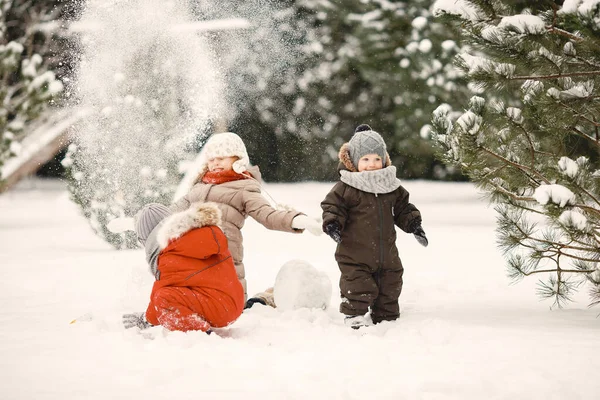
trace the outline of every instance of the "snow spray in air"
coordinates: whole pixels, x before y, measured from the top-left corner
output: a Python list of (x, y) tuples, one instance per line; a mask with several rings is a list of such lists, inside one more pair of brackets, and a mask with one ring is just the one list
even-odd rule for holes
[(96, 232), (117, 248), (129, 248), (138, 246), (133, 233), (113, 234), (106, 229), (106, 223), (117, 216), (132, 215), (145, 204), (151, 202), (169, 203), (180, 178), (182, 163), (191, 158), (197, 150), (199, 141), (205, 136), (223, 108), (223, 86), (215, 55), (207, 38), (194, 30), (176, 29), (181, 25), (194, 21), (183, 2), (158, 0), (89, 0), (81, 20), (77, 24), (81, 37), (81, 61), (78, 69), (77, 88), (80, 107), (92, 109), (92, 115), (76, 127), (76, 136), (63, 163), (69, 168), (72, 178), (70, 188), (73, 200), (79, 204)]

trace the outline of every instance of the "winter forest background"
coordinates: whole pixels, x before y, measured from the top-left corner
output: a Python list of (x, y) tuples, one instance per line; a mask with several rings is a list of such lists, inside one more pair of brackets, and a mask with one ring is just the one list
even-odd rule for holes
[(596, 0), (471, 0), (343, 0), (248, 1), (72, 0), (0, 0), (0, 176), (9, 190), (22, 168), (44, 156), (34, 169), (41, 176), (58, 176), (69, 181), (69, 192), (97, 234), (117, 249), (137, 248), (133, 235), (109, 233), (105, 225), (115, 217), (131, 215), (148, 201), (171, 202), (206, 138), (211, 132), (234, 131), (245, 140), (252, 161), (260, 167), (266, 182), (335, 181), (338, 150), (359, 123), (370, 123), (386, 140), (390, 155), (402, 179), (473, 181), (497, 209), (497, 238), (513, 279), (540, 274), (538, 293), (560, 307), (582, 286), (589, 288), (590, 306), (600, 303), (599, 235), (600, 207), (600, 1)]
[[(600, 0), (0, 0), (0, 304), (0, 397), (8, 399), (154, 398), (285, 399), (598, 399), (600, 283)], [(121, 314), (145, 309), (153, 280), (133, 233), (111, 233), (106, 225), (117, 217), (131, 216), (146, 202), (170, 203), (187, 191), (208, 135), (233, 130), (245, 140), (252, 163), (260, 167), (270, 197), (316, 218), (321, 214), (319, 204), (337, 178), (337, 151), (363, 122), (382, 134), (400, 178), (423, 215), (430, 246), (423, 248), (411, 236), (399, 233), (397, 242), (405, 268), (400, 320), (349, 330), (337, 309), (339, 271), (333, 256), (336, 244), (326, 236), (292, 235), (269, 231), (249, 218), (244, 233), (249, 291), (255, 293), (271, 286), (285, 262), (302, 259), (331, 279), (333, 292), (328, 309), (252, 307), (233, 324), (209, 336), (199, 332), (168, 332), (159, 326), (142, 331), (122, 328)]]

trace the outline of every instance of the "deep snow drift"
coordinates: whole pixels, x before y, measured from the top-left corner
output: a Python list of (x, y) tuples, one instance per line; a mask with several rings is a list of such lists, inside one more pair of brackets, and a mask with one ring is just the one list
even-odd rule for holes
[[(245, 312), (234, 325), (215, 334), (169, 332), (155, 326), (145, 335), (121, 327), (121, 313), (145, 310), (152, 282), (141, 251), (114, 251), (92, 233), (77, 206), (70, 202), (63, 183), (28, 180), (0, 197), (1, 308), (0, 365), (0, 398), (5, 399), (307, 399), (596, 399), (600, 390), (596, 372), (600, 369), (600, 308), (588, 309), (585, 289), (565, 310), (550, 310), (551, 302), (540, 302), (535, 293), (535, 277), (511, 286), (500, 254), (495, 246), (494, 211), (480, 200), (472, 185), (405, 181), (413, 202), (421, 209), (430, 246), (423, 249), (412, 236), (399, 232), (398, 247), (406, 270), (404, 290), (400, 299), (402, 315), (400, 320), (356, 331), (345, 327), (337, 310), (339, 273), (333, 258), (334, 242), (326, 236), (296, 235), (268, 231), (250, 219), (244, 229), (247, 273), (250, 294), (272, 285), (281, 266), (289, 260), (304, 259), (331, 279), (333, 295), (329, 310), (278, 310), (257, 306)], [(271, 196), (312, 216), (320, 215), (319, 203), (332, 185), (327, 183), (266, 184)]]

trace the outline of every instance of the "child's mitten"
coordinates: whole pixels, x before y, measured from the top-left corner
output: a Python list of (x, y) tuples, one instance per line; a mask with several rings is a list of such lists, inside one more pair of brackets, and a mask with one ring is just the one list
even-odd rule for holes
[(341, 243), (342, 239), (341, 238), (341, 228), (338, 222), (334, 221), (332, 221), (324, 226), (324, 230), (326, 234), (330, 236), (335, 242), (340, 243)]
[(313, 235), (317, 236), (321, 235), (322, 231), (320, 222), (316, 221), (316, 220), (305, 215), (297, 215), (292, 221), (292, 228), (297, 229), (305, 229), (309, 231)]
[(419, 224), (414, 228), (413, 233), (416, 239), (422, 246), (427, 247), (428, 245), (428, 240), (424, 231), (421, 225)]
[(140, 329), (144, 329), (154, 326), (148, 322), (145, 317), (145, 312), (135, 312), (137, 313), (123, 314), (122, 319), (123, 324), (126, 329), (137, 327)]

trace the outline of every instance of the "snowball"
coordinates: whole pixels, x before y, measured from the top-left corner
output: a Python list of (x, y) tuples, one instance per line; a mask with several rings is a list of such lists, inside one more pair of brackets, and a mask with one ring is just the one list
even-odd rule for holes
[(573, 192), (567, 188), (561, 185), (555, 184), (548, 185), (542, 185), (536, 188), (535, 192), (533, 196), (538, 203), (545, 205), (551, 202), (560, 206), (563, 207), (568, 204), (572, 204), (575, 203), (575, 196)]
[(300, 260), (293, 260), (285, 263), (279, 271), (276, 277), (274, 288), (274, 299), (278, 309), (283, 310), (290, 310), (302, 308), (319, 308), (326, 309), (329, 305), (332, 293), (332, 285), (330, 280), (324, 272), (319, 271), (306, 261)]

